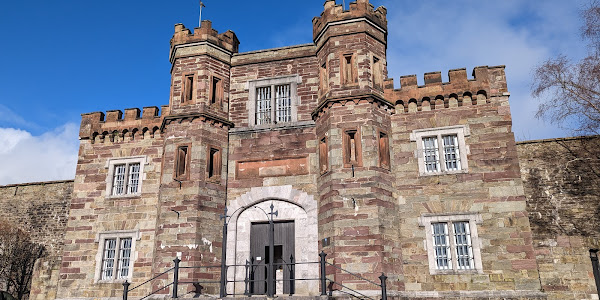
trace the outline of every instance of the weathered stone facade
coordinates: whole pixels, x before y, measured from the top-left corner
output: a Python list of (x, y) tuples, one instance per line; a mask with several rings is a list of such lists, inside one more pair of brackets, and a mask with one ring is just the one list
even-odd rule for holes
[(588, 299), (590, 294), (596, 294), (596, 290), (588, 250), (600, 248), (600, 136), (520, 142), (517, 147), (520, 159), (521, 172), (525, 187), (529, 215), (542, 287), (552, 299)]
[[(130, 292), (129, 298), (139, 298), (170, 283), (170, 277), (160, 275), (172, 267), (174, 257), (183, 260), (180, 274), (180, 295), (192, 291), (191, 282), (220, 280), (221, 251), (227, 246), (228, 294), (244, 294), (245, 260), (265, 261), (259, 239), (252, 238), (253, 227), (264, 222), (271, 203), (278, 212), (275, 221), (293, 223), (293, 260), (303, 263), (316, 262), (320, 251), (327, 253), (327, 278), (368, 295), (378, 295), (379, 287), (348, 274), (348, 270), (377, 283), (382, 272), (388, 276), (388, 295), (403, 299), (457, 298), (464, 299), (592, 299), (596, 296), (587, 250), (598, 246), (596, 164), (595, 159), (578, 140), (514, 143), (504, 67), (476, 67), (470, 80), (465, 69), (450, 70), (448, 82), (442, 82), (441, 72), (425, 73), (425, 85), (418, 87), (416, 75), (402, 76), (398, 90), (387, 76), (387, 11), (361, 0), (351, 3), (348, 12), (329, 0), (322, 15), (313, 19), (314, 43), (238, 54), (239, 40), (232, 31), (219, 34), (208, 20), (192, 32), (179, 23), (171, 42), (171, 92), (168, 106), (154, 107), (82, 115), (79, 159), (74, 183), (54, 184), (56, 191), (40, 198), (56, 206), (69, 221), (53, 228), (46, 244), (58, 243), (56, 264), (41, 266), (33, 286), (35, 299), (108, 299), (121, 297), (125, 279), (134, 287), (158, 275), (157, 279)], [(318, 265), (305, 264), (295, 268), (295, 279), (313, 279), (319, 276)], [(297, 282), (295, 294), (315, 296), (320, 294), (318, 281)], [(37, 196), (9, 196), (18, 186), (0, 187), (1, 201), (20, 203)], [(222, 242), (222, 214), (228, 208), (227, 245)], [(204, 293), (219, 294), (218, 283), (204, 283)], [(113, 255), (130, 257), (131, 265), (121, 266)], [(21, 212), (26, 216), (49, 209), (37, 208)], [(557, 146), (563, 143), (572, 147), (571, 153)], [(170, 289), (162, 289), (157, 293), (164, 298)], [(39, 185), (24, 185), (25, 189), (39, 189)], [(130, 248), (131, 255), (119, 252)]]
[(59, 181), (10, 185), (0, 187), (0, 220), (7, 221), (20, 227), (30, 233), (33, 240), (45, 246), (49, 255), (36, 262), (29, 299), (33, 300), (52, 299), (56, 298), (56, 293), (62, 259), (66, 229), (69, 216), (69, 208), (73, 191), (73, 180), (69, 181)]

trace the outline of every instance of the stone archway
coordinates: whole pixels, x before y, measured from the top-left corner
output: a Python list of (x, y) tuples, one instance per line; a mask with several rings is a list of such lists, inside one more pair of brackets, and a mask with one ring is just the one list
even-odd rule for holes
[[(229, 281), (235, 280), (239, 282), (227, 284), (228, 293), (242, 294), (244, 290), (245, 269), (243, 266), (250, 257), (250, 227), (253, 222), (264, 222), (268, 219), (260, 209), (253, 207), (257, 206), (267, 211), (272, 203), (279, 214), (273, 220), (280, 221), (294, 221), (295, 231), (295, 262), (318, 262), (318, 205), (314, 197), (302, 191), (293, 189), (291, 185), (286, 186), (260, 187), (254, 188), (229, 203), (228, 212), (232, 213), (228, 227), (227, 252), (227, 265), (240, 265), (236, 267), (229, 267), (227, 276)], [(295, 278), (319, 278), (319, 264), (302, 264), (295, 267)], [(297, 281), (295, 285), (295, 295), (318, 295), (318, 281)]]

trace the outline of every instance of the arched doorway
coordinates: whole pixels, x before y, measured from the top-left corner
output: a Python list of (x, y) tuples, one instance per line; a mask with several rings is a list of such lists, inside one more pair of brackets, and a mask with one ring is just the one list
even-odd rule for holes
[[(289, 186), (252, 188), (249, 192), (237, 198), (229, 203), (228, 210), (233, 213), (228, 226), (227, 255), (227, 265), (238, 265), (228, 269), (228, 281), (238, 281), (227, 285), (228, 293), (243, 294), (245, 286), (243, 281), (246, 275), (244, 264), (254, 258), (255, 262), (260, 261), (266, 262), (264, 245), (265, 241), (263, 232), (269, 218), (264, 213), (270, 211), (271, 203), (278, 214), (274, 218), (276, 228), (275, 232), (279, 232), (279, 239), (275, 238), (279, 247), (275, 258), (281, 257), (287, 262), (289, 253), (294, 256), (295, 262), (318, 262), (318, 217), (317, 202), (314, 197), (302, 191), (296, 190)], [(299, 264), (294, 267), (292, 276), (297, 279), (306, 278), (318, 278), (319, 274), (318, 264)], [(295, 281), (293, 292), (298, 295), (319, 295), (318, 281)], [(280, 284), (276, 290), (276, 294), (282, 294), (289, 291), (289, 287)], [(259, 293), (264, 290), (259, 286), (255, 286), (255, 293)], [(290, 279), (282, 269), (282, 279)], [(265, 276), (260, 273), (256, 276)]]

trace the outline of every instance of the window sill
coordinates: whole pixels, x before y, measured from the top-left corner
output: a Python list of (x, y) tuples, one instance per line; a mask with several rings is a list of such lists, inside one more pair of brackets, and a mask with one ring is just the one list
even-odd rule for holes
[(460, 174), (464, 174), (468, 173), (468, 169), (462, 169), (464, 170), (450, 171), (432, 172), (421, 173), (420, 171), (419, 176), (425, 177), (430, 176), (440, 176), (447, 175)]
[(438, 269), (432, 270), (430, 268), (430, 275), (472, 275), (483, 274), (482, 270), (471, 269), (467, 270), (436, 270)]
[(238, 134), (258, 132), (262, 132), (280, 130), (288, 129), (305, 128), (314, 127), (316, 122), (312, 121), (303, 121), (293, 122), (274, 124), (267, 124), (257, 125), (239, 128), (231, 128), (230, 133), (234, 134), (238, 133)]
[(116, 200), (131, 199), (135, 198), (139, 198), (141, 197), (141, 193), (137, 193), (138, 194), (115, 195), (106, 196), (105, 199)]
[(132, 280), (132, 278), (128, 278), (124, 279), (108, 280), (99, 280), (95, 283), (98, 284), (122, 284), (126, 282), (131, 282)]

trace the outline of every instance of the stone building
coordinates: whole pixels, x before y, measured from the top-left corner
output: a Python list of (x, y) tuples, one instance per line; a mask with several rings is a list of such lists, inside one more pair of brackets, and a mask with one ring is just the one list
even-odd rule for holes
[[(449, 82), (442, 82), (441, 72), (425, 73), (425, 85), (419, 86), (415, 75), (401, 77), (399, 89), (387, 75), (387, 24), (385, 7), (374, 8), (367, 0), (356, 0), (347, 11), (329, 0), (320, 16), (313, 19), (313, 44), (238, 53), (239, 40), (233, 31), (219, 33), (208, 20), (192, 31), (177, 23), (171, 43), (171, 91), (168, 105), (120, 110), (82, 114), (80, 134), (81, 143), (75, 181), (17, 185), (0, 187), (1, 217), (19, 213), (21, 223), (31, 219), (31, 227), (55, 251), (37, 265), (31, 299), (121, 299), (125, 280), (133, 287), (151, 281), (129, 292), (129, 299), (140, 298), (169, 284), (174, 257), (181, 259), (179, 294), (192, 296), (193, 282), (203, 282), (204, 293), (218, 295), (222, 252), (226, 252), (227, 295), (266, 294), (267, 262), (285, 263), (269, 275), (279, 280), (274, 292), (279, 295), (319, 296), (319, 253), (327, 254), (326, 277), (333, 282), (333, 296), (342, 296), (351, 289), (373, 298), (380, 297), (379, 275), (386, 273), (388, 296), (404, 299), (458, 298), (467, 299), (598, 299), (588, 250), (599, 246), (597, 179), (597, 147), (584, 148), (593, 138), (523, 142), (517, 145), (513, 132), (504, 67), (476, 67), (470, 80), (465, 69), (449, 70)], [(272, 208), (274, 223), (274, 251), (270, 253), (267, 222)], [(227, 238), (224, 243), (221, 217), (227, 208)], [(257, 265), (248, 285), (247, 260)], [(157, 292), (163, 298), (170, 292), (170, 287)]]

